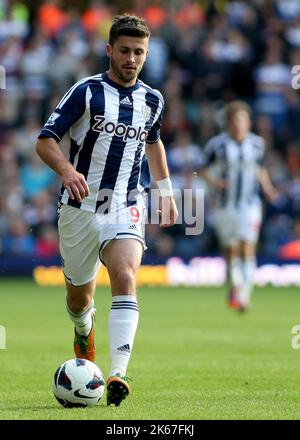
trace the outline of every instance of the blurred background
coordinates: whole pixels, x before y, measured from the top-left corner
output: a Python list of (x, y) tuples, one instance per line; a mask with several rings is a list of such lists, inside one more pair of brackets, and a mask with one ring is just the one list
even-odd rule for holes
[[(106, 70), (108, 66), (105, 47), (112, 16), (118, 13), (131, 12), (146, 18), (152, 34), (149, 56), (141, 76), (142, 80), (161, 91), (165, 99), (166, 107), (161, 136), (165, 144), (174, 188), (204, 188), (206, 196), (204, 233), (194, 236), (186, 236), (184, 223), (163, 231), (158, 225), (147, 225), (147, 251), (144, 258), (144, 264), (163, 264), (171, 257), (179, 257), (186, 263), (197, 257), (217, 257), (220, 253), (213, 226), (213, 196), (200, 178), (193, 178), (193, 172), (200, 160), (201, 151), (207, 140), (221, 130), (222, 110), (225, 104), (235, 99), (244, 99), (253, 108), (253, 131), (265, 138), (267, 144), (266, 163), (273, 182), (281, 194), (276, 204), (270, 205), (265, 201), (264, 220), (258, 247), (258, 263), (282, 263), (288, 261), (294, 262), (300, 259), (300, 93), (292, 85), (292, 66), (300, 65), (300, 0), (253, 0), (249, 1), (197, 0), (67, 1), (16, 1), (0, 0), (0, 64), (6, 71), (6, 88), (0, 91), (0, 270), (2, 275), (27, 274), (37, 265), (59, 265), (59, 251), (56, 225), (57, 217), (56, 210), (60, 183), (57, 177), (35, 154), (35, 142), (40, 129), (61, 97), (72, 84), (82, 78)], [(62, 147), (69, 142), (66, 135)]]

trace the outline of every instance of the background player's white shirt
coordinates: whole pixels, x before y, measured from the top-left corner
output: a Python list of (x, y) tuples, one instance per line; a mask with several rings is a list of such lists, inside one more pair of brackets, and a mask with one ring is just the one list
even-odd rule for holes
[(93, 212), (104, 212), (124, 206), (134, 205), (150, 186), (150, 176), (145, 154), (145, 143), (155, 143), (160, 137), (160, 127), (164, 104), (161, 94), (138, 80), (134, 86), (127, 88), (122, 87), (109, 79), (106, 73), (81, 80), (70, 89), (61, 100), (41, 131), (40, 136), (53, 137), (58, 143), (68, 129), (70, 133), (70, 139), (69, 159), (77, 171), (85, 175), (91, 194), (80, 203), (70, 199), (66, 190), (62, 187), (61, 202), (85, 210)]
[(201, 167), (207, 167), (215, 163), (217, 178), (226, 180), (226, 188), (218, 192), (216, 204), (218, 208), (240, 208), (260, 201), (259, 193), (258, 166), (263, 163), (265, 146), (263, 138), (250, 132), (243, 141), (239, 143), (230, 137), (229, 133), (224, 132), (212, 138), (204, 147)]

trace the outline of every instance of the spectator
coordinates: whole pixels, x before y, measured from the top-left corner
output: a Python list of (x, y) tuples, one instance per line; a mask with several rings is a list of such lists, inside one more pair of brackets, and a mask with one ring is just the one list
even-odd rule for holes
[(5, 254), (20, 255), (18, 256), (34, 255), (35, 251), (35, 240), (32, 234), (27, 230), (26, 226), (23, 221), (19, 218), (12, 221), (9, 226), (8, 232), (4, 236), (2, 240), (2, 252)]
[(59, 255), (59, 245), (57, 232), (56, 228), (52, 225), (46, 224), (41, 228), (36, 244), (36, 253), (39, 258), (50, 258)]
[[(145, 67), (146, 80), (163, 90), (166, 106), (162, 135), (172, 167), (174, 185), (180, 188), (207, 189), (201, 179), (192, 179), (190, 165), (196, 163), (202, 146), (219, 131), (224, 105), (234, 99), (245, 99), (252, 108), (256, 132), (266, 140), (267, 148), (266, 160), (270, 167), (272, 178), (283, 194), (277, 206), (267, 206), (264, 226), (262, 230), (260, 251), (274, 257), (278, 255), (277, 248), (289, 241), (293, 223), (299, 217), (300, 133), (300, 92), (291, 88), (291, 66), (300, 64), (300, 4), (298, 0), (284, 0), (244, 2), (240, 0), (211, 2), (190, 0), (169, 2), (158, 0), (136, 0), (132, 3), (136, 12), (145, 16), (150, 24), (153, 36), (148, 63)], [(55, 223), (57, 202), (53, 188), (61, 183), (38, 163), (33, 152), (33, 141), (41, 125), (49, 116), (49, 109), (55, 107), (62, 92), (77, 80), (106, 69), (107, 59), (105, 50), (107, 31), (113, 15), (122, 11), (114, 1), (110, 2), (97, 0), (81, 5), (81, 10), (74, 4), (71, 9), (64, 8), (65, 3), (58, 0), (47, 0), (40, 3), (37, 11), (30, 10), (26, 3), (0, 1), (0, 63), (5, 69), (6, 89), (0, 91), (0, 182), (3, 193), (0, 206), (0, 241), (6, 237), (6, 252), (12, 248), (7, 246), (9, 236), (27, 241), (30, 228), (33, 242), (43, 237), (43, 227)], [(212, 229), (211, 205), (214, 199), (210, 196), (205, 211), (205, 232), (200, 237), (184, 237), (184, 225), (177, 225), (171, 233), (154, 227), (148, 254), (151, 261), (165, 258), (172, 253), (181, 253), (187, 258), (194, 253), (216, 253), (216, 242)], [(24, 226), (15, 227), (16, 235), (12, 234), (11, 225), (17, 217)]]
[(20, 179), (21, 183), (24, 193), (25, 197), (30, 200), (35, 196), (41, 193), (42, 191), (49, 190), (55, 181), (55, 176), (54, 172), (44, 165), (37, 155), (34, 155), (29, 163), (25, 164), (21, 167), (20, 174)]
[(282, 57), (278, 50), (269, 47), (264, 60), (255, 72), (256, 90), (255, 111), (260, 115), (268, 116), (272, 122), (272, 127), (275, 132), (281, 129), (285, 123), (287, 118), (287, 108), (286, 95), (291, 85), (291, 73), (289, 67), (282, 62)]

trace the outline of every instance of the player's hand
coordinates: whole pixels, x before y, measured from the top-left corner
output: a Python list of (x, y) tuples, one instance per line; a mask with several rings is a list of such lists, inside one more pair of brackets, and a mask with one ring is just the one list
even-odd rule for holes
[(272, 187), (267, 190), (264, 191), (266, 197), (268, 201), (268, 202), (272, 203), (276, 203), (280, 197), (280, 194), (275, 187)]
[(157, 211), (159, 212), (161, 216), (161, 220), (160, 225), (162, 227), (169, 227), (175, 224), (176, 221), (178, 217), (178, 212), (174, 198), (175, 197), (161, 197), (160, 200), (160, 209)]
[(193, 174), (194, 177), (200, 177), (206, 181), (211, 187), (218, 191), (223, 190), (227, 187), (227, 181), (224, 179), (217, 179), (213, 178), (210, 174), (203, 170), (197, 170), (199, 171), (195, 171)]
[(89, 195), (89, 188), (84, 175), (78, 172), (72, 167), (66, 170), (66, 171), (62, 177), (62, 183), (64, 187), (67, 191), (69, 196), (72, 200), (76, 200), (77, 202), (81, 203), (83, 199)]

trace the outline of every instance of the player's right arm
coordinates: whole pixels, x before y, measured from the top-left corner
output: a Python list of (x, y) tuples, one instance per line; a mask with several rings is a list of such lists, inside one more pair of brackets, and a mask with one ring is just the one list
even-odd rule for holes
[(226, 181), (223, 179), (217, 179), (212, 176), (206, 168), (199, 168), (195, 173), (195, 175), (200, 177), (208, 183), (208, 185), (217, 190), (221, 190), (225, 188), (226, 188)]
[(70, 198), (79, 202), (80, 203), (84, 197), (89, 196), (89, 190), (88, 185), (83, 174), (77, 172), (69, 161), (65, 157), (55, 139), (46, 137), (41, 137), (37, 140), (36, 151), (42, 160), (60, 176), (63, 185), (67, 191)]
[(42, 129), (37, 141), (36, 147), (36, 151), (43, 161), (60, 176), (63, 185), (67, 191), (71, 199), (81, 202), (83, 198), (89, 195), (89, 189), (84, 175), (76, 171), (72, 164), (65, 157), (59, 146), (60, 141), (73, 124), (77, 122), (84, 113), (86, 108), (86, 95), (88, 88), (88, 81), (82, 80), (75, 84), (64, 96), (58, 104), (55, 110), (51, 115)]

